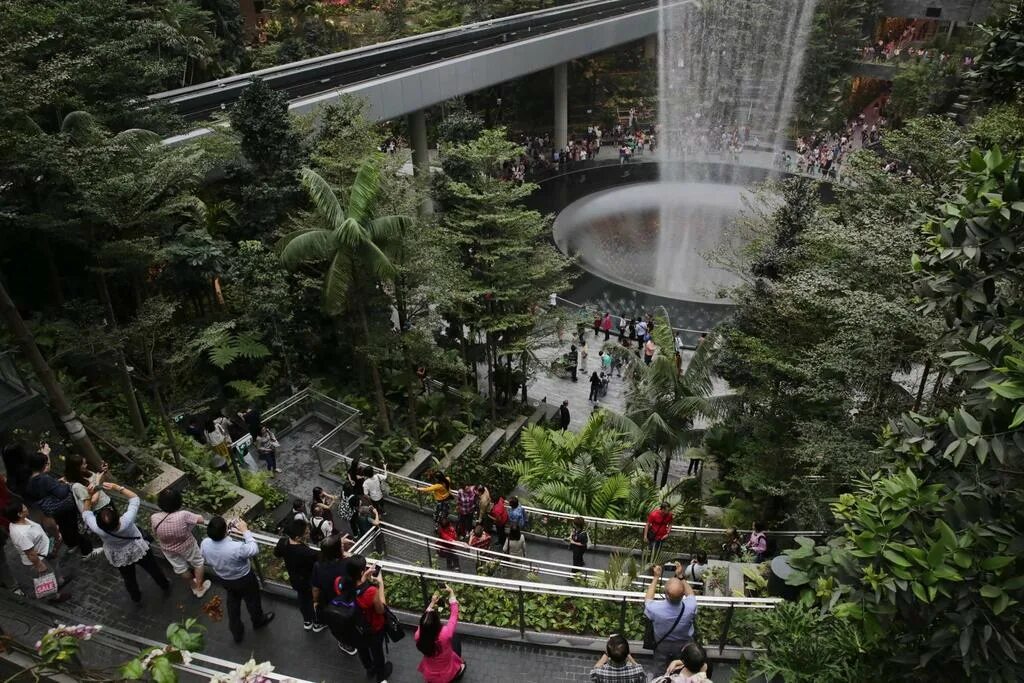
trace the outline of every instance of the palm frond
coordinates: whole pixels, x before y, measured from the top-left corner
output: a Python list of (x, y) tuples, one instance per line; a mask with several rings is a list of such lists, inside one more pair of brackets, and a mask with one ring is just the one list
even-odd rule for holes
[(335, 315), (343, 311), (346, 306), (352, 280), (352, 274), (350, 264), (343, 253), (339, 251), (335, 255), (325, 276), (323, 291), (324, 310), (329, 314)]
[(376, 218), (369, 222), (368, 233), (370, 238), (377, 244), (383, 244), (394, 242), (414, 226), (415, 221), (412, 217), (401, 215), (393, 215)]
[(375, 158), (363, 163), (358, 172), (350, 188), (348, 207), (348, 216), (360, 223), (366, 222), (372, 218), (372, 210), (377, 198), (380, 188), (380, 168)]
[(276, 246), (283, 264), (286, 268), (293, 269), (303, 262), (323, 260), (331, 257), (335, 250), (333, 243), (334, 236), (332, 232), (325, 230), (313, 228), (304, 228), (292, 232), (280, 239)]
[(327, 181), (315, 171), (305, 166), (300, 172), (301, 182), (311, 200), (330, 226), (335, 229), (340, 228), (346, 217), (345, 211), (333, 189)]
[(360, 251), (361, 260), (364, 266), (377, 277), (383, 279), (393, 278), (397, 273), (397, 270), (388, 257), (381, 249), (378, 245), (368, 240), (364, 242)]

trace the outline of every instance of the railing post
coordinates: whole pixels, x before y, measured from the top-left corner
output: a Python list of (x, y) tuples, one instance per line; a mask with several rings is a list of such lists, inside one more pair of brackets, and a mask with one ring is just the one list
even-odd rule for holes
[(431, 550), (430, 540), (428, 537), (425, 544), (426, 549), (428, 558), (428, 566), (433, 569), (434, 568), (433, 561), (433, 554)]
[(518, 600), (519, 622), (519, 627), (521, 638), (525, 640), (525, 622), (524, 599), (524, 595), (521, 586), (518, 591)]
[(726, 616), (723, 624), (723, 628), (720, 635), (719, 650), (719, 655), (721, 655), (724, 649), (730, 628), (735, 608), (735, 605), (730, 605), (727, 610)]
[(627, 606), (627, 602), (625, 597), (623, 597), (621, 605), (619, 619), (619, 634), (625, 634), (625, 622)]
[(419, 581), (421, 589), (422, 598), (424, 607), (426, 607), (429, 603), (428, 592), (424, 576), (421, 574), (419, 574)]

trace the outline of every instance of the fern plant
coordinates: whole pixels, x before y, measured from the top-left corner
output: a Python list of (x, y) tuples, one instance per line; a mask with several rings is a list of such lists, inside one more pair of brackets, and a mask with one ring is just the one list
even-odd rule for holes
[(240, 358), (254, 360), (265, 358), (271, 355), (269, 348), (252, 332), (234, 332), (235, 322), (227, 322), (215, 323), (206, 328), (195, 341), (194, 345), (199, 353), (205, 353), (210, 362), (218, 368), (223, 369)]

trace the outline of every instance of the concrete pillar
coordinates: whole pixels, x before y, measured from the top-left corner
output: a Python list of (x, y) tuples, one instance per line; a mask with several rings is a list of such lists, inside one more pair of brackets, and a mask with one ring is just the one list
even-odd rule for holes
[(554, 66), (554, 120), (553, 143), (554, 148), (560, 151), (566, 148), (568, 141), (567, 133), (568, 123), (568, 108), (567, 93), (568, 85), (567, 62)]
[[(427, 136), (425, 114), (425, 110), (418, 110), (408, 116), (408, 126), (410, 133), (410, 138), (414, 175), (418, 181), (422, 191), (429, 192), (430, 184), (430, 174), (429, 151)], [(420, 214), (425, 215), (433, 214), (433, 206), (430, 197), (426, 196), (420, 207)]]
[(656, 34), (648, 36), (644, 39), (644, 58), (652, 60), (657, 58), (658, 37)]

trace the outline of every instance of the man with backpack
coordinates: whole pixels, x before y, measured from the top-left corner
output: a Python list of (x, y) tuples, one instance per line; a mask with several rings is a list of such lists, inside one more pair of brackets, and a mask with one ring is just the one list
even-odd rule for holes
[(331, 601), (332, 621), (332, 633), (355, 644), (360, 660), (369, 676), (377, 683), (386, 683), (394, 667), (387, 660), (385, 648), (387, 617), (387, 607), (384, 580), (378, 566), (368, 566), (363, 556), (355, 555), (347, 559), (344, 576), (338, 579), (335, 587), (336, 595)]

